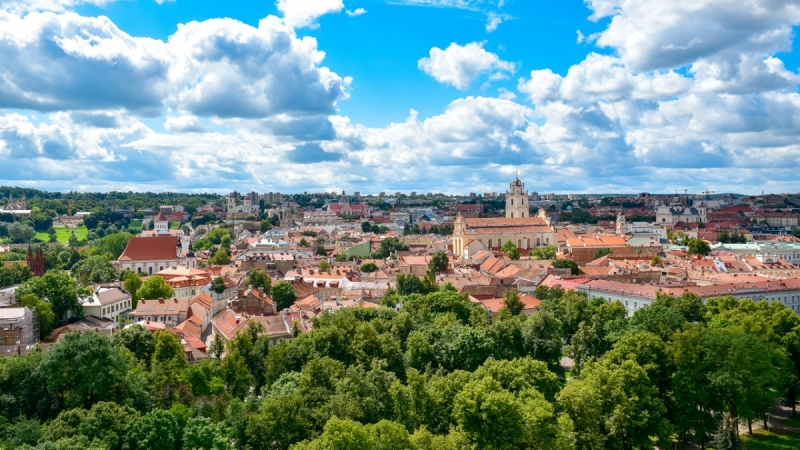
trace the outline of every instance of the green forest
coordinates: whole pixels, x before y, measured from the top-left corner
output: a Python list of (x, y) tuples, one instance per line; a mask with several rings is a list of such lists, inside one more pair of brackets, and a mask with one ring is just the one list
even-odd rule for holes
[[(211, 358), (188, 364), (180, 340), (169, 332), (151, 333), (136, 325), (109, 336), (93, 333), (71, 333), (49, 348), (25, 356), (0, 359), (0, 433), (7, 448), (36, 449), (351, 449), (670, 449), (674, 441), (692, 441), (707, 448), (743, 448), (736, 426), (758, 423), (780, 397), (793, 405), (797, 399), (800, 358), (800, 317), (781, 304), (718, 297), (704, 303), (692, 294), (677, 298), (660, 295), (654, 305), (639, 310), (629, 319), (621, 302), (610, 303), (557, 287), (536, 289), (542, 304), (532, 316), (520, 315), (519, 299), (512, 290), (496, 319), (446, 285), (433, 293), (402, 296), (392, 292), (382, 307), (345, 309), (313, 318), (313, 330), (272, 346), (258, 323), (251, 322), (230, 342), (215, 337), (209, 350)], [(566, 372), (559, 362), (565, 354), (574, 357), (574, 365)]]

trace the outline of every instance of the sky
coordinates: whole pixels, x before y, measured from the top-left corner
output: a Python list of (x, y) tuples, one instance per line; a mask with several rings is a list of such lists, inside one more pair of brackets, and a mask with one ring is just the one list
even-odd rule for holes
[(60, 191), (309, 192), (329, 191), (458, 193), (504, 191), (517, 172), (530, 192), (597, 193), (704, 191), (745, 193), (800, 191), (800, 55), (794, 51), (800, 16), (800, 0), (558, 0), (264, 0), (0, 0), (0, 184)]

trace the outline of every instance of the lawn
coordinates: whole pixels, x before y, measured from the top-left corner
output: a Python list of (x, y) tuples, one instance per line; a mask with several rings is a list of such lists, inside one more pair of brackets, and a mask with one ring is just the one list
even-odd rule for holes
[(128, 228), (137, 228), (141, 229), (142, 225), (142, 220), (131, 220), (128, 226)]
[[(55, 227), (57, 239), (62, 245), (67, 245), (70, 237), (71, 237), (71, 232), (69, 227)], [(74, 229), (76, 235), (78, 239), (85, 239), (88, 233), (88, 230), (85, 226), (81, 226)], [(36, 237), (44, 242), (49, 242), (49, 235), (45, 232), (37, 232)]]
[(176, 221), (170, 221), (169, 224), (170, 229), (175, 230), (179, 229), (180, 227), (180, 222)]
[(744, 441), (748, 450), (769, 450), (800, 449), (800, 435), (798, 434), (773, 431), (768, 432), (762, 429), (753, 430), (753, 436), (743, 435)]

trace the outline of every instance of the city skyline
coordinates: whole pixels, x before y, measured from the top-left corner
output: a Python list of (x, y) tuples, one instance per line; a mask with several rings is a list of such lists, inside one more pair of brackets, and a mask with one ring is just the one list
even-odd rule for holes
[(394, 0), (390, 1), (282, 0), (259, 3), (173, 0), (0, 0), (0, 57), (8, 63), (0, 71), (0, 184), (56, 191), (228, 192), (240, 188), (284, 192), (502, 192), (518, 170), (531, 191), (581, 194), (692, 191), (708, 190), (746, 194), (797, 192), (800, 129), (799, 58), (792, 48), (800, 15), (799, 7), (781, 3), (740, 5), (720, 0), (676, 1), (661, 5), (615, 0), (566, 1), (555, 4), (496, 0)]

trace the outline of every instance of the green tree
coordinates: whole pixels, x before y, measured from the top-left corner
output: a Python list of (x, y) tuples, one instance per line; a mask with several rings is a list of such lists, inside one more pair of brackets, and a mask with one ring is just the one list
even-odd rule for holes
[(654, 256), (651, 260), (650, 265), (653, 267), (661, 267), (663, 264), (663, 260), (658, 256)]
[(262, 289), (268, 296), (271, 292), (271, 287), (272, 281), (270, 277), (262, 270), (255, 269), (250, 271), (248, 280), (248, 284), (252, 287)]
[(278, 312), (294, 304), (297, 299), (294, 289), (291, 283), (287, 281), (280, 281), (272, 287), (272, 298)]
[(304, 403), (301, 396), (297, 394), (288, 394), (265, 398), (257, 413), (249, 416), (246, 432), (247, 438), (247, 445), (251, 448), (260, 448), (274, 450), (288, 450), (292, 445), (310, 437), (312, 433), (312, 425), (309, 420), (309, 412)]
[(108, 234), (93, 242), (93, 250), (95, 254), (105, 256), (110, 260), (116, 260), (124, 251), (132, 237), (131, 233), (123, 232)]
[(518, 292), (514, 289), (510, 289), (505, 293), (505, 298), (503, 302), (503, 308), (507, 309), (512, 315), (519, 315), (525, 307), (524, 303), (521, 301)]
[(116, 270), (114, 268), (104, 256), (91, 256), (78, 262), (72, 267), (71, 271), (73, 275), (82, 285), (87, 286), (91, 284), (115, 282), (117, 278)]
[(468, 383), (454, 399), (453, 416), (459, 426), (480, 449), (517, 449), (524, 436), (523, 417), (520, 404), (511, 393), (501, 387), (499, 383), (490, 377)]
[(632, 449), (641, 448), (653, 448), (655, 442), (661, 449), (669, 446), (670, 426), (664, 415), (666, 411), (662, 401), (657, 397), (657, 390), (648, 378), (645, 370), (633, 361), (625, 360), (620, 366), (604, 361), (589, 364), (577, 379), (568, 384), (558, 395), (558, 404), (570, 417), (575, 425), (576, 448)]
[(504, 243), (501, 249), (503, 252), (507, 254), (510, 259), (515, 260), (519, 260), (521, 255), (517, 247), (513, 242), (509, 240)]
[(47, 390), (58, 399), (59, 404), (53, 405), (54, 409), (81, 407), (88, 408), (96, 402), (110, 398), (114, 391), (123, 383), (130, 364), (123, 354), (106, 336), (95, 333), (69, 333), (45, 353), (39, 368), (45, 378)]
[(642, 331), (646, 331), (654, 334), (664, 341), (669, 340), (674, 333), (683, 328), (685, 321), (684, 317), (675, 309), (658, 304), (654, 304), (648, 307), (636, 310), (629, 323), (631, 330)]
[(141, 325), (135, 324), (129, 327), (124, 328), (114, 333), (111, 339), (113, 344), (125, 347), (140, 361), (144, 363), (149, 367), (151, 362), (152, 357), (155, 350), (155, 336)]
[(610, 248), (598, 248), (595, 252), (594, 256), (596, 260), (597, 259), (607, 255), (611, 254), (612, 252)]
[(181, 437), (181, 431), (178, 423), (176, 419), (170, 412), (160, 409), (155, 409), (131, 423), (128, 428), (124, 448), (126, 450), (148, 450), (156, 448), (166, 450), (178, 450)]
[(364, 221), (361, 225), (362, 232), (367, 233), (371, 232), (372, 228), (372, 226), (368, 221)]
[(259, 230), (261, 234), (265, 233), (273, 228), (272, 223), (268, 220), (264, 220), (259, 223)]
[(55, 314), (50, 303), (41, 299), (33, 294), (27, 294), (16, 297), (19, 307), (28, 307), (34, 311), (38, 318), (39, 324), (39, 330), (40, 334), (39, 339), (43, 339), (52, 331), (56, 318)]
[(52, 306), (57, 319), (63, 319), (66, 315), (67, 311), (71, 311), (76, 317), (83, 317), (83, 309), (78, 299), (80, 294), (80, 296), (89, 295), (88, 291), (84, 289), (79, 289), (77, 283), (66, 271), (58, 270), (49, 270), (44, 276), (31, 278), (20, 285), (16, 292), (16, 296), (23, 296), (28, 294), (32, 294), (40, 298), (48, 301)]
[(225, 350), (225, 343), (220, 334), (215, 332), (211, 343), (209, 346), (209, 354), (216, 358), (216, 359), (220, 359)]
[(221, 247), (215, 251), (213, 255), (209, 260), (209, 263), (213, 265), (227, 265), (231, 264), (231, 257), (230, 250), (227, 248)]
[(20, 222), (15, 222), (7, 226), (8, 234), (13, 243), (25, 243), (30, 242), (36, 237), (36, 232), (33, 227), (27, 225)]
[(225, 281), (222, 277), (218, 276), (213, 279), (210, 288), (211, 290), (219, 295), (225, 292), (227, 287)]
[(547, 246), (542, 246), (533, 248), (529, 252), (529, 256), (533, 257), (538, 260), (551, 260), (556, 259), (557, 248), (553, 245), (549, 245)]
[(370, 273), (375, 272), (379, 270), (378, 266), (374, 263), (372, 262), (371, 262), (363, 264), (360, 268), (361, 272), (368, 273)]
[(144, 282), (137, 292), (139, 298), (148, 300), (164, 298), (165, 299), (172, 298), (174, 294), (174, 291), (172, 287), (168, 285), (164, 279), (158, 276), (151, 276)]
[(436, 359), (434, 347), (428, 341), (423, 333), (419, 332), (414, 332), (410, 334), (406, 343), (405, 363), (407, 367), (416, 369), (424, 373), (429, 366), (435, 369)]
[(132, 298), (132, 308), (135, 309), (139, 299), (141, 298), (139, 293), (139, 289), (140, 289), (143, 283), (139, 275), (131, 271), (130, 271), (124, 275), (124, 284), (123, 286), (126, 291), (131, 294)]
[(545, 362), (551, 367), (557, 366), (562, 354), (562, 327), (561, 323), (552, 312), (544, 310), (532, 315), (521, 325), (521, 330), (525, 352), (529, 356), (541, 361)]
[(330, 272), (331, 267), (330, 263), (326, 260), (322, 260), (319, 264), (318, 268), (320, 272)]
[(419, 277), (413, 274), (398, 274), (396, 279), (397, 281), (397, 288), (400, 295), (405, 296), (416, 293), (421, 294), (427, 293), (426, 289)]
[(205, 450), (228, 450), (232, 449), (231, 442), (227, 435), (227, 430), (223, 423), (216, 423), (206, 417), (195, 417), (188, 420), (184, 431), (182, 440), (184, 449)]
[(447, 270), (449, 265), (449, 260), (447, 256), (446, 252), (440, 250), (435, 253), (431, 258), (428, 264), (428, 270), (430, 273), (437, 274)]
[(688, 249), (688, 255), (695, 255), (708, 256), (711, 251), (709, 244), (705, 241), (701, 239), (690, 239), (687, 245)]
[(552, 261), (552, 267), (557, 268), (567, 268), (571, 269), (572, 275), (579, 275), (579, 269), (578, 265), (575, 261), (571, 259), (564, 258), (562, 259), (556, 259)]

